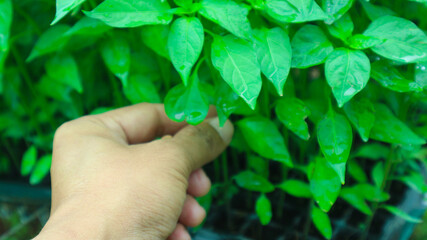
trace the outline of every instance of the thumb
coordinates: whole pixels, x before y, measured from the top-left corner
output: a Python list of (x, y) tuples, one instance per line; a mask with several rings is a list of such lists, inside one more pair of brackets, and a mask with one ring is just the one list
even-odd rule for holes
[(231, 141), (234, 130), (232, 123), (228, 120), (225, 123), (223, 127), (220, 127), (218, 118), (211, 118), (196, 126), (188, 125), (175, 134), (173, 138), (169, 140), (175, 144), (179, 148), (180, 148), (185, 155), (187, 162), (187, 166), (192, 171), (201, 167), (214, 159), (224, 151)]

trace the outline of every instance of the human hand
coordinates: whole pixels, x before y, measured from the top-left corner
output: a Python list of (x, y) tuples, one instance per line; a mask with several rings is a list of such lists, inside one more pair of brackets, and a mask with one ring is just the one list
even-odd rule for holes
[(191, 239), (185, 227), (200, 225), (206, 214), (204, 210), (193, 197), (206, 195), (210, 188), (210, 182), (201, 167), (218, 156), (230, 142), (233, 134), (233, 126), (228, 120), (223, 128), (219, 127), (217, 118), (208, 119), (198, 126), (188, 126), (184, 123), (170, 121), (164, 112), (163, 104), (139, 104), (98, 115), (88, 116), (66, 123), (57, 130), (54, 140), (51, 174), (52, 184), (52, 204), (51, 215), (46, 225), (36, 239), (136, 239), (155, 240), (159, 239), (182, 240)]

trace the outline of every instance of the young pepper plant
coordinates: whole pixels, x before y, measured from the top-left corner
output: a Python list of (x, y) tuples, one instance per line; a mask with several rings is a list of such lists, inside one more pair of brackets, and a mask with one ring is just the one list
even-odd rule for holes
[[(426, 158), (427, 120), (427, 37), (425, 33), (427, 8), (425, 1), (307, 0), (103, 0), (57, 0), (55, 5), (46, 5), (41, 12), (34, 12), (33, 6), (42, 6), (35, 1), (13, 2), (9, 0), (0, 0), (0, 93), (2, 97), (0, 119), (15, 117), (17, 121), (0, 124), (1, 138), (12, 149), (11, 141), (22, 140), (29, 146), (22, 159), (22, 175), (32, 174), (30, 180), (33, 184), (41, 182), (48, 172), (53, 131), (62, 122), (89, 113), (99, 113), (117, 107), (140, 102), (164, 102), (167, 115), (174, 120), (197, 124), (205, 120), (210, 105), (215, 105), (221, 124), (230, 117), (237, 127), (232, 147), (221, 162), (215, 164), (218, 188), (230, 189), (228, 194), (220, 195), (225, 199), (236, 193), (233, 182), (241, 188), (252, 192), (254, 210), (263, 226), (279, 217), (282, 203), (270, 193), (275, 191), (298, 198), (308, 199), (306, 211), (320, 234), (329, 239), (333, 237), (332, 222), (327, 214), (339, 197), (366, 216), (366, 233), (376, 212), (384, 209), (409, 221), (419, 221), (388, 203), (391, 181), (399, 181), (420, 192), (427, 191), (420, 172)], [(272, 173), (269, 168), (280, 169), (279, 173)], [(38, 152), (46, 155), (37, 161)]]

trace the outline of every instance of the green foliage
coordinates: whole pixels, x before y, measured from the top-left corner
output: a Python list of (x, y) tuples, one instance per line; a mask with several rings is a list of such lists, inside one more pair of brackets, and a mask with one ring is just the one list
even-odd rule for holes
[(313, 200), (311, 215), (314, 225), (326, 239), (333, 233), (329, 218), (324, 212), (333, 209), (337, 198), (371, 218), (380, 206), (411, 221), (410, 216), (389, 206), (390, 186), (393, 181), (398, 181), (419, 192), (425, 193), (427, 188), (420, 173), (420, 163), (425, 164), (427, 132), (427, 6), (423, 0), (368, 1), (362, 0), (153, 0), (61, 0), (44, 2), (0, 0), (0, 137), (2, 154), (0, 172), (13, 171), (27, 177), (32, 184), (44, 183), (49, 171), (54, 130), (63, 123), (86, 114), (96, 114), (127, 105), (143, 102), (164, 103), (167, 115), (173, 120), (199, 124), (215, 106), (221, 125), (229, 118), (235, 123), (236, 131), (231, 148), (215, 168), (216, 181), (209, 197), (204, 200), (208, 206), (226, 202), (239, 191), (254, 191), (259, 198), (248, 199), (248, 208), (255, 211), (263, 225), (282, 215), (279, 200), (265, 194), (276, 191), (284, 195)]

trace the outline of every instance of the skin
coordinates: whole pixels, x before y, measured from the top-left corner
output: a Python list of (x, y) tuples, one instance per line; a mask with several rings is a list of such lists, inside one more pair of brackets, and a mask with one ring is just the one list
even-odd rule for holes
[(53, 157), (51, 170), (52, 188), (52, 205), (50, 219), (35, 240), (64, 239), (106, 239), (187, 240), (191, 238), (185, 227), (199, 225), (206, 216), (204, 209), (198, 204), (194, 197), (206, 195), (210, 188), (210, 181), (201, 167), (216, 158), (230, 142), (233, 134), (233, 126), (228, 120), (223, 127), (219, 127), (217, 118), (209, 118), (198, 126), (192, 126), (169, 120), (164, 111), (164, 106), (159, 104), (140, 104), (97, 115), (87, 116), (63, 124), (56, 132), (53, 147)]

